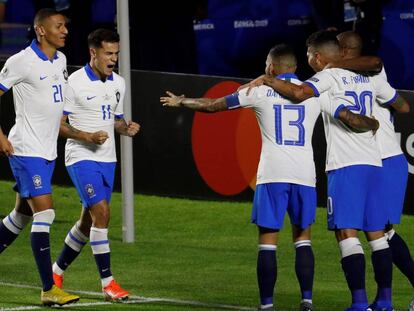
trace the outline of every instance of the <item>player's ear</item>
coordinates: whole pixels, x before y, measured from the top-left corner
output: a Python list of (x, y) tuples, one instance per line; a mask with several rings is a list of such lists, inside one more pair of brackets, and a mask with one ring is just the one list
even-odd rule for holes
[(43, 25), (38, 25), (40, 24), (36, 25), (35, 24), (34, 29), (37, 35), (38, 34), (40, 36), (44, 36), (45, 34), (45, 30)]
[(90, 56), (95, 57), (96, 57), (96, 49), (92, 48), (89, 48)]

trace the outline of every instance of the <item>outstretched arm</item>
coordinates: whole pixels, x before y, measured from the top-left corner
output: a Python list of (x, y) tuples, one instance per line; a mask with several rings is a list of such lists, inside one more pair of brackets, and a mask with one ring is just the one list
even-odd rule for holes
[(120, 118), (122, 119), (115, 119), (115, 129), (118, 134), (131, 137), (135, 136), (139, 131), (140, 130), (140, 126), (139, 124), (132, 121), (128, 121), (128, 123), (124, 120), (126, 119)]
[(185, 107), (197, 111), (210, 113), (227, 110), (227, 106), (225, 97), (220, 98), (216, 99), (204, 98), (187, 98), (183, 95), (177, 96), (171, 92), (167, 91), (168, 96), (160, 97), (160, 102), (166, 107)]
[(361, 115), (353, 113), (349, 110), (349, 109), (345, 108), (339, 112), (339, 119), (344, 123), (350, 127), (355, 131), (358, 132), (362, 132), (373, 131), (375, 135), (376, 130), (379, 128), (379, 123), (376, 119)]
[(294, 102), (301, 102), (312, 97), (316, 96), (314, 90), (308, 85), (304, 83), (300, 85), (297, 85), (285, 80), (274, 78), (267, 76), (263, 76), (263, 83), (268, 86), (272, 88), (285, 97), (289, 99)]
[(339, 68), (356, 71), (363, 72), (368, 72), (377, 73), (381, 72), (383, 65), (382, 61), (379, 57), (373, 56), (361, 56), (356, 58), (348, 59), (343, 59), (330, 63), (325, 66), (325, 69), (332, 68)]
[(65, 115), (61, 117), (61, 122), (59, 134), (62, 137), (66, 138), (70, 138), (86, 142), (101, 145), (107, 140), (108, 136), (109, 137), (107, 132), (103, 131), (99, 131), (92, 133), (87, 132), (79, 130), (75, 128), (68, 123), (67, 122), (67, 116)]

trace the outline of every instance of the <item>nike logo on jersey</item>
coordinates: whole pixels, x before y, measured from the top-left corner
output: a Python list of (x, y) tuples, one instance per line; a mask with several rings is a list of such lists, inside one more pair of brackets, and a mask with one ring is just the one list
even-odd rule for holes
[(47, 78), (47, 76), (40, 76), (40, 80), (43, 80)]
[(96, 97), (97, 96), (87, 96), (87, 100), (90, 100)]
[(50, 249), (50, 247), (45, 247), (47, 248), (40, 248), (41, 253), (42, 252), (46, 250)]

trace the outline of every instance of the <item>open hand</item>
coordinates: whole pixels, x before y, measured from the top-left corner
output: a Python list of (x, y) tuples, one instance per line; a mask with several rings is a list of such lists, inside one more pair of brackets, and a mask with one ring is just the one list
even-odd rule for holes
[(168, 96), (162, 97), (160, 97), (160, 102), (163, 103), (163, 106), (170, 107), (179, 107), (181, 106), (181, 102), (183, 101), (185, 97), (184, 95), (178, 96), (169, 91), (165, 91)]

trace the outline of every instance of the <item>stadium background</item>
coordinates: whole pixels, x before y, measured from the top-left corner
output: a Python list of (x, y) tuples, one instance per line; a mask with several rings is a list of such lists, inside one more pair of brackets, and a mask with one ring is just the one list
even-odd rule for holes
[[(238, 85), (262, 73), (267, 52), (272, 45), (279, 42), (288, 42), (295, 47), (299, 56), (299, 77), (304, 79), (313, 74), (306, 63), (304, 42), (307, 36), (321, 25), (319, 18), (324, 14), (317, 10), (316, 1), (304, 0), (280, 1), (215, 1), (211, 0), (188, 3), (151, 3), (145, 12), (137, 1), (130, 1), (131, 47), (133, 118), (142, 125), (142, 132), (134, 142), (134, 165), (135, 191), (141, 193), (205, 199), (232, 200), (252, 200), (255, 173), (260, 147), (260, 137), (252, 111), (240, 111), (211, 116), (185, 111), (163, 109), (159, 103), (159, 98), (166, 89), (192, 97), (208, 96), (217, 97), (225, 95), (236, 90)], [(404, 95), (413, 103), (414, 77), (414, 43), (411, 39), (414, 35), (414, 1), (395, 0), (391, 1), (374, 1), (380, 4), (382, 25), (378, 28), (379, 38), (374, 45), (384, 62), (390, 82), (394, 87), (405, 90)], [(67, 55), (71, 72), (88, 61), (86, 37), (90, 30), (99, 27), (116, 28), (114, 23), (116, 6), (114, 0), (95, 0), (73, 1), (57, 1), (71, 19), (69, 39), (64, 51)], [(5, 18), (0, 26), (1, 36), (0, 55), (4, 61), (9, 55), (25, 47), (30, 33), (27, 29), (38, 6), (54, 5), (54, 1), (8, 0), (5, 4)], [(414, 181), (414, 129), (411, 115), (396, 117), (396, 129), (401, 135), (401, 145), (411, 165), (408, 189), (412, 189)], [(326, 180), (324, 172), (325, 148), (323, 129), (319, 120), (313, 138), (318, 179), (318, 202), (320, 206), (325, 206)], [(2, 128), (7, 132), (14, 122), (12, 98), (11, 93), (3, 97), (0, 109)], [(54, 178), (54, 183), (71, 185), (60, 156)], [(407, 190), (405, 212), (414, 213), (414, 193)], [(0, 173), (0, 179), (12, 179), (6, 159), (2, 158), (0, 163), (4, 169)], [(349, 29), (351, 23), (333, 25), (340, 30)], [(59, 154), (63, 156), (63, 140), (59, 144)], [(116, 178), (116, 190), (120, 189), (120, 179)]]

